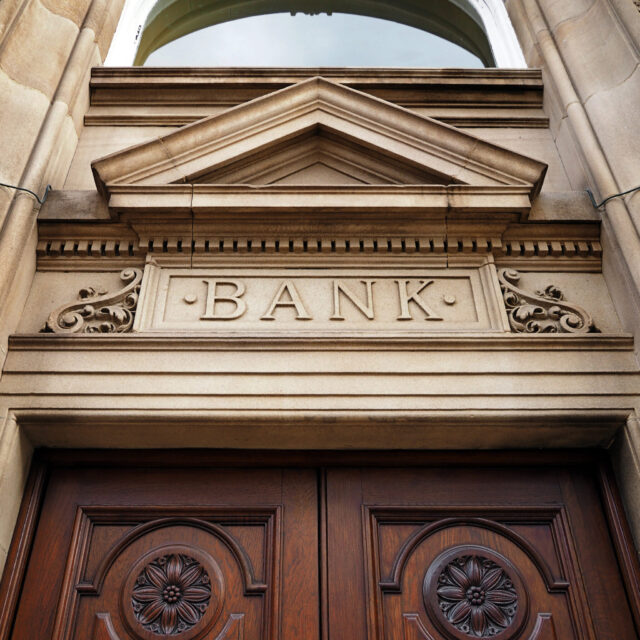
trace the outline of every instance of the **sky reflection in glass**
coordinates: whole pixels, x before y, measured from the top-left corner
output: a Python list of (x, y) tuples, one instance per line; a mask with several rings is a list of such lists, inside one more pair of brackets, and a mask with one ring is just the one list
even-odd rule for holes
[(312, 67), (317, 66), (340, 67), (448, 67), (483, 68), (483, 64), (477, 57), (458, 46), (430, 33), (408, 26), (380, 19), (339, 13), (314, 15), (279, 13), (246, 18), (219, 24), (194, 32), (165, 45), (150, 55), (144, 66), (223, 66)]

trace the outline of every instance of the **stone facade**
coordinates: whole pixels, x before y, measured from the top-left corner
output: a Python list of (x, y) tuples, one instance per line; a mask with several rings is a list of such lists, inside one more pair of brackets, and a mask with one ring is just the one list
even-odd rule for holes
[(640, 535), (638, 407), (640, 396), (637, 339), (640, 332), (640, 191), (613, 198), (596, 210), (584, 190), (589, 188), (598, 202), (640, 184), (638, 131), (640, 15), (631, 0), (507, 0), (508, 11), (530, 68), (523, 70), (181, 70), (101, 67), (124, 3), (111, 0), (5, 0), (0, 7), (0, 180), (42, 194), (49, 183), (54, 189), (41, 207), (31, 194), (0, 186), (0, 515), (0, 565), (5, 561), (35, 447), (107, 448), (402, 449), (608, 448), (637, 541)]

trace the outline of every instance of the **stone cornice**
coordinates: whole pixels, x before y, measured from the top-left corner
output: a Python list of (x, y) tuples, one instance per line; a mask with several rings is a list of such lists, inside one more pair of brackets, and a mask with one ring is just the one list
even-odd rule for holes
[(383, 213), (363, 213), (346, 216), (317, 213), (303, 216), (278, 212), (268, 215), (244, 213), (199, 217), (195, 215), (174, 213), (172, 218), (159, 221), (150, 216), (131, 217), (119, 223), (85, 222), (40, 222), (37, 252), (39, 268), (54, 269), (111, 269), (142, 265), (148, 255), (180, 265), (233, 264), (250, 259), (252, 264), (319, 264), (416, 261), (438, 264), (491, 255), (498, 265), (527, 270), (599, 271), (601, 267), (600, 227), (597, 222), (567, 223), (519, 223), (508, 216), (494, 216), (490, 219), (472, 214), (451, 215)]
[(184, 126), (214, 113), (318, 75), (404, 107), (421, 110), (422, 114), (456, 127), (506, 127), (547, 128), (548, 119), (542, 110), (543, 84), (540, 70), (483, 69), (479, 70), (447, 69), (296, 69), (174, 69), (145, 67), (123, 68), (97, 67), (92, 70), (91, 89), (91, 104), (84, 123), (91, 126)]
[(454, 333), (415, 337), (394, 335), (350, 336), (340, 332), (340, 340), (333, 335), (295, 336), (278, 333), (255, 334), (229, 331), (206, 336), (200, 333), (176, 332), (145, 334), (82, 334), (70, 336), (62, 334), (17, 334), (8, 338), (11, 351), (83, 351), (87, 350), (122, 351), (217, 351), (221, 350), (264, 351), (320, 350), (327, 351), (361, 350), (366, 351), (373, 347), (377, 350), (422, 351), (547, 351), (629, 351), (633, 351), (633, 336), (629, 334), (545, 334), (525, 335), (508, 333), (499, 335)]
[(542, 107), (543, 83), (541, 69), (455, 69), (297, 68), (235, 68), (231, 69), (215, 68), (93, 67), (91, 75), (91, 106), (130, 106), (189, 105), (232, 106), (316, 76), (320, 76), (403, 106), (481, 106)]

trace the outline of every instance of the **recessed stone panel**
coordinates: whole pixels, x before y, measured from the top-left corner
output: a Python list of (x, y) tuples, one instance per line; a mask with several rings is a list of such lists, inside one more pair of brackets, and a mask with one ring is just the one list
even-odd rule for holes
[(236, 268), (178, 269), (149, 265), (144, 280), (144, 289), (136, 327), (138, 331), (171, 331), (176, 329), (211, 332), (224, 331), (269, 332), (278, 331), (312, 333), (418, 333), (445, 331), (505, 331), (493, 267), (436, 269), (432, 268), (383, 269), (372, 267), (356, 269), (315, 269), (285, 268), (278, 269)]

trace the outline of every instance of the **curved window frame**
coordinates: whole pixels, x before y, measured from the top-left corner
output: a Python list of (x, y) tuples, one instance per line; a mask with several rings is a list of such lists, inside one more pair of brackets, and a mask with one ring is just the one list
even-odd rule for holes
[[(514, 30), (502, 0), (449, 0), (453, 8), (459, 11), (464, 9), (471, 16), (476, 16), (476, 21), (480, 20), (490, 46), (495, 66), (499, 68), (527, 68), (526, 63)], [(159, 15), (158, 6), (170, 4), (169, 0), (126, 0), (115, 35), (105, 62), (105, 66), (130, 66), (137, 64), (136, 60), (141, 54), (139, 50), (144, 30), (147, 25), (153, 23), (154, 15)], [(149, 50), (147, 54), (173, 39), (169, 38)], [(195, 31), (196, 29), (187, 30), (175, 37)], [(442, 34), (434, 32), (437, 36)]]

